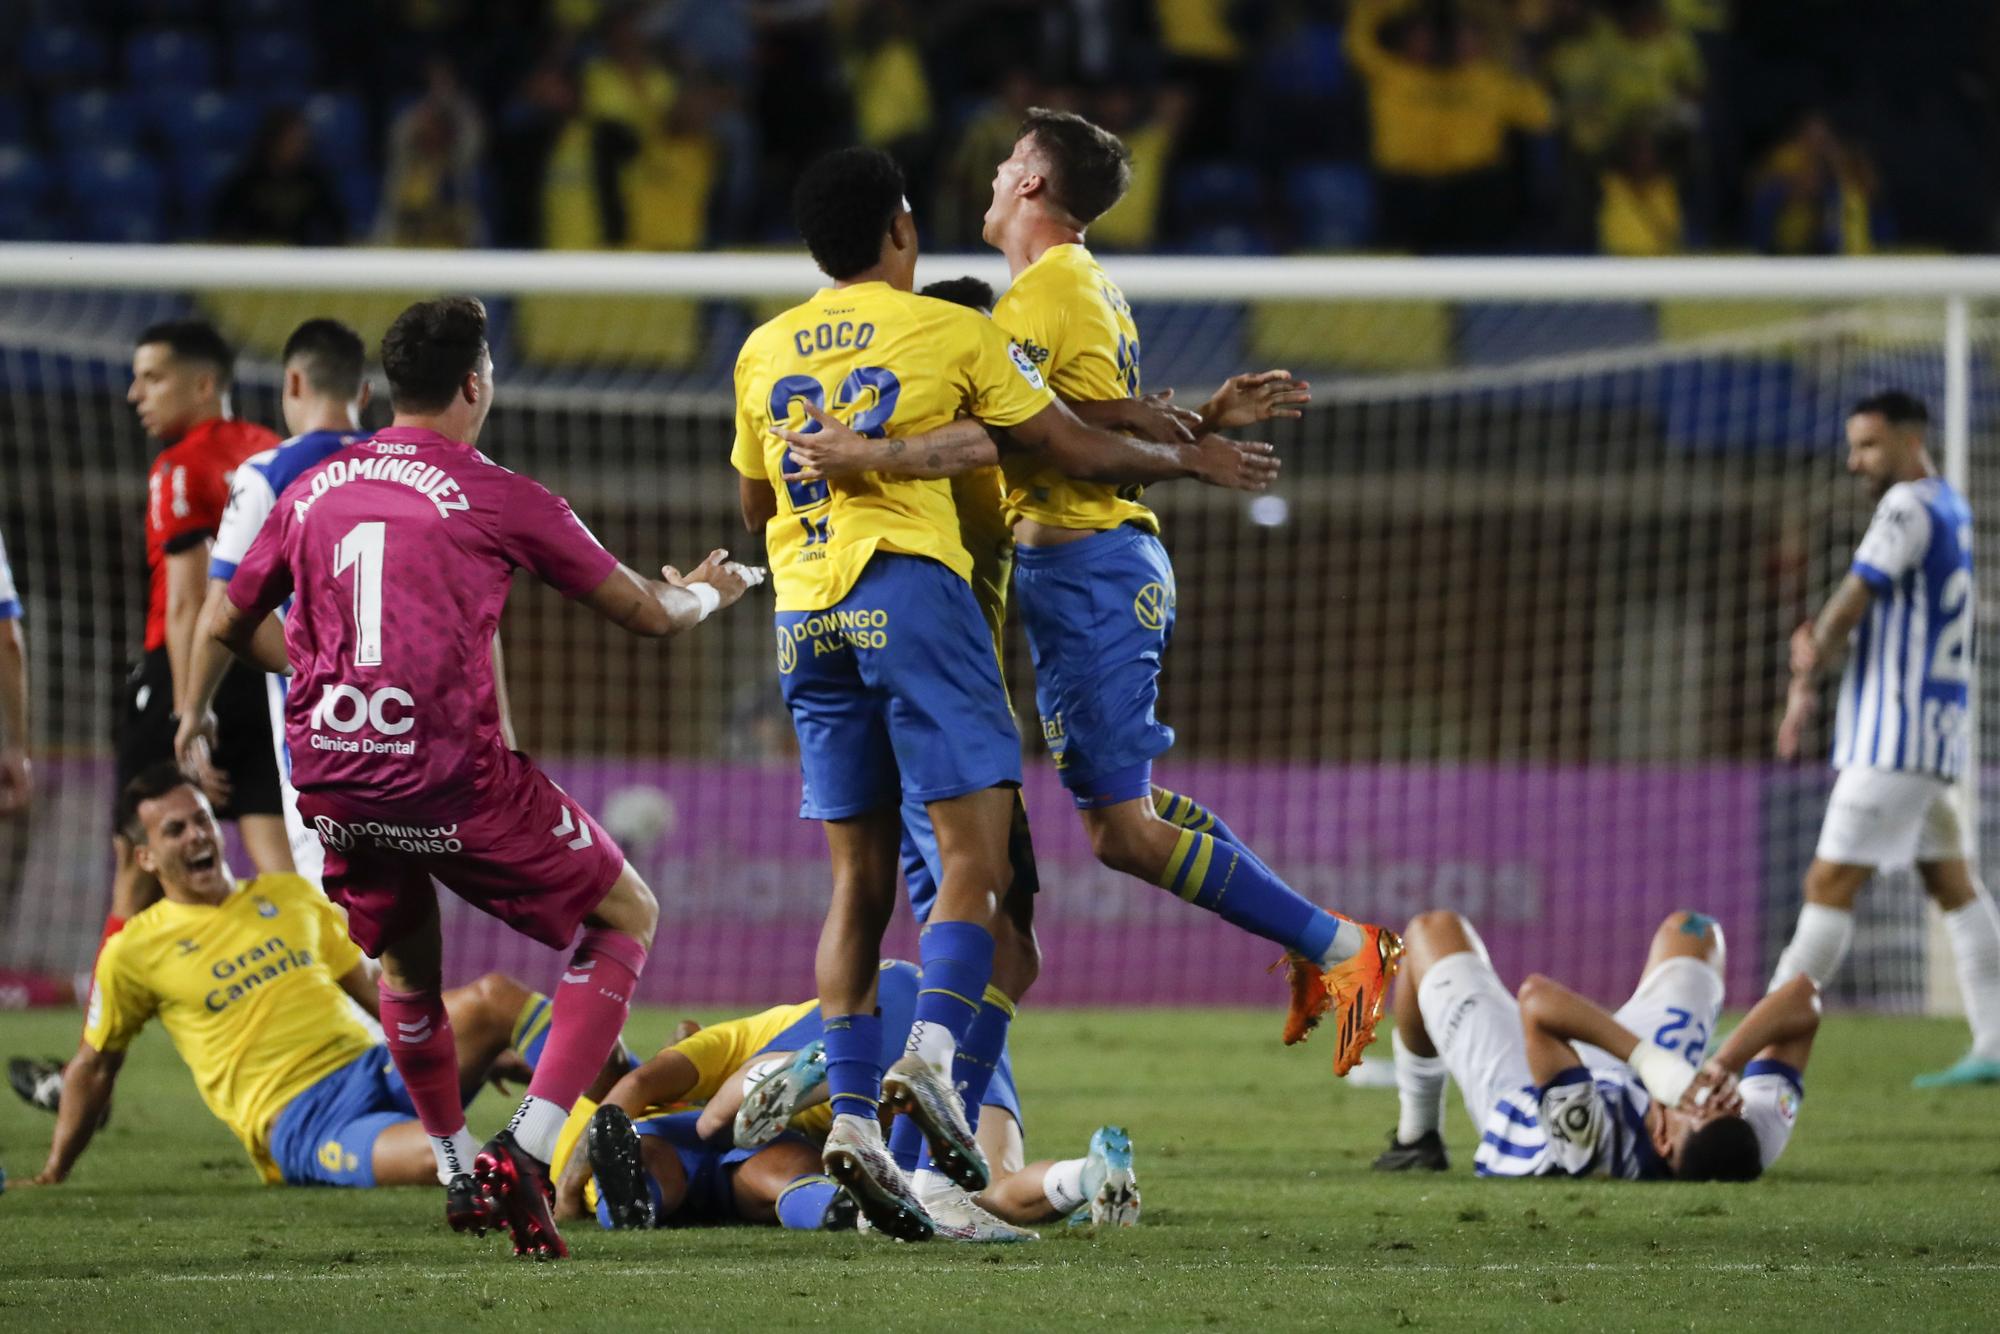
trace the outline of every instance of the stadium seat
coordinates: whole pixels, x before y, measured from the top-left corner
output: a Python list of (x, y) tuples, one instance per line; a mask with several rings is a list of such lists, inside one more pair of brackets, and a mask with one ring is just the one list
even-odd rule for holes
[(1356, 165), (1330, 163), (1302, 165), (1290, 173), (1285, 190), (1299, 244), (1308, 248), (1349, 250), (1367, 248), (1374, 236), (1375, 193), (1373, 176), (1366, 168)]
[(1263, 183), (1260, 173), (1249, 165), (1227, 160), (1190, 164), (1175, 172), (1171, 185), (1172, 214), (1183, 229), (1223, 222), (1244, 222), (1259, 218), (1262, 209)]
[(211, 41), (201, 33), (169, 28), (138, 30), (127, 39), (124, 48), (124, 67), (129, 84), (149, 91), (171, 87), (190, 89), (206, 87), (215, 74), (215, 52)]
[(137, 145), (141, 122), (134, 101), (128, 94), (101, 88), (59, 94), (49, 106), (49, 122), (56, 147), (65, 152), (94, 148), (131, 148)]
[(149, 121), (170, 155), (176, 156), (213, 149), (240, 154), (249, 144), (257, 129), (262, 110), (243, 95), (210, 89), (189, 96), (185, 90), (168, 88), (149, 98)]
[(10, 145), (0, 145), (0, 236), (9, 239), (37, 239), (46, 226), (46, 206), (49, 194), (49, 174), (41, 160), (26, 148)]
[(1591, 352), (1652, 343), (1659, 337), (1653, 305), (1637, 302), (1534, 303), (1495, 302), (1465, 302), (1456, 311), (1458, 360), (1463, 365), (1502, 365), (1535, 358)]
[(544, 366), (579, 365), (608, 362), (624, 366), (683, 368), (698, 362), (702, 349), (701, 302), (685, 298), (543, 295), (527, 295), (518, 300), (514, 344), (518, 356)]
[(77, 150), (63, 161), (64, 187), (70, 215), (79, 233), (91, 240), (120, 241), (139, 239), (158, 240), (164, 235), (162, 175), (149, 158), (127, 148)]
[(1190, 255), (1237, 256), (1274, 255), (1275, 249), (1268, 235), (1258, 227), (1245, 223), (1216, 223), (1187, 230), (1174, 248)]
[(27, 107), (23, 99), (10, 93), (0, 93), (0, 144), (15, 145), (28, 142), (30, 125)]
[(1436, 369), (1450, 364), (1452, 351), (1452, 316), (1449, 304), (1441, 301), (1265, 301), (1252, 303), (1250, 325), (1251, 361), (1259, 366), (1283, 366), (1299, 372), (1305, 368), (1332, 367), (1360, 371), (1402, 371)]
[(347, 216), (346, 221), (350, 236), (364, 236), (375, 226), (381, 182), (373, 168), (362, 166), (333, 172), (333, 183)]
[(310, 84), (314, 76), (314, 56), (310, 41), (299, 33), (279, 28), (240, 32), (231, 42), (230, 62), (233, 81), (240, 86), (300, 87)]
[(281, 27), (296, 19), (302, 6), (295, 0), (227, 0), (224, 8), (228, 30), (235, 31)]
[(373, 161), (368, 114), (360, 97), (351, 93), (328, 92), (315, 94), (305, 100), (300, 109), (312, 132), (315, 149), (322, 163), (332, 170), (347, 170), (371, 165)]
[(213, 230), (213, 201), (224, 183), (236, 168), (240, 160), (239, 154), (228, 150), (196, 147), (175, 154), (171, 161), (171, 175), (176, 235), (195, 240), (209, 236)]
[(25, 81), (44, 87), (97, 81), (107, 75), (109, 62), (104, 44), (96, 35), (83, 28), (52, 24), (33, 27), (25, 34), (19, 54), (19, 67)]

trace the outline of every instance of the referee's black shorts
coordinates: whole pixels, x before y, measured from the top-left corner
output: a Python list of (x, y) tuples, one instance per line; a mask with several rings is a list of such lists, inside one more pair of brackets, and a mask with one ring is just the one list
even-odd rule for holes
[[(230, 801), (216, 813), (223, 818), (282, 814), (282, 796), (263, 674), (239, 663), (231, 665), (218, 690), (213, 706), (219, 723), (214, 762), (227, 775), (231, 788)], [(117, 762), (117, 793), (146, 768), (174, 757), (175, 726), (171, 669), (165, 648), (147, 651), (121, 684), (114, 705), (114, 739)]]

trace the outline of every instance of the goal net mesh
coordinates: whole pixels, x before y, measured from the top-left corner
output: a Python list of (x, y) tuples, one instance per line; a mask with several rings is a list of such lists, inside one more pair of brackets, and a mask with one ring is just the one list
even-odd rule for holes
[[(1287, 460), (1281, 485), (1256, 500), (1179, 484), (1152, 490), (1178, 574), (1178, 624), (1160, 707), (1179, 739), (1155, 777), (1211, 806), (1300, 892), (1352, 916), (1396, 924), (1429, 907), (1458, 908), (1478, 922), (1505, 976), (1541, 968), (1609, 1001), (1630, 989), (1660, 917), (1697, 907), (1725, 925), (1731, 1002), (1754, 998), (1790, 932), (1830, 781), (1822, 725), (1801, 765), (1772, 759), (1790, 634), (1843, 574), (1870, 505), (1843, 465), (1845, 405), (1894, 385), (1943, 407), (1944, 353), (1939, 302), (1154, 301), (1135, 291), (1147, 386), (1197, 401), (1230, 371), (1284, 365), (1314, 381), (1314, 408), (1269, 432)], [(0, 521), (26, 603), (39, 774), (33, 811), (0, 827), (0, 969), (67, 977), (89, 962), (108, 897), (112, 694), (138, 649), (144, 596), (142, 509), (150, 446), (123, 400), (132, 338), (151, 319), (202, 312), (244, 349), (236, 412), (278, 427), (275, 354), (296, 322), (323, 313), (350, 320), (372, 344), (411, 293), (17, 291), (0, 292)], [(767, 1004), (806, 995), (828, 875), (819, 827), (797, 820), (798, 768), (772, 662), (768, 591), (666, 645), (634, 640), (522, 578), (502, 629), (520, 743), (605, 822), (662, 901), (662, 925), (643, 996), (688, 1004)], [(638, 568), (691, 561), (713, 545), (758, 552), (736, 521), (728, 373), (742, 335), (785, 300), (492, 294), (499, 398), (481, 448), (565, 495), (606, 544)], [(1026, 649), (1013, 628), (1008, 653), (1041, 871), (1042, 1003), (1276, 1004), (1275, 949), (1098, 865), (1041, 749)], [(1907, 871), (1870, 888), (1838, 996), (1883, 1009), (1922, 1005), (1929, 962), (1921, 897)], [(499, 967), (548, 985), (555, 957), (448, 899), (446, 957), (454, 979)], [(1993, 326), (1974, 318), (1972, 502), (1984, 544), (2000, 507)], [(1983, 755), (2000, 757), (1993, 694), (1982, 687)], [(915, 948), (902, 919), (889, 949)]]

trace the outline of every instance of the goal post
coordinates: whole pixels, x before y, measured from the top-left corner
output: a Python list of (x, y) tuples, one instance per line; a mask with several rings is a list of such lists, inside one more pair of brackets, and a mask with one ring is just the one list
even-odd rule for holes
[[(1197, 400), (1229, 372), (1283, 365), (1314, 383), (1306, 418), (1269, 427), (1287, 468), (1273, 493), (1253, 499), (1176, 484), (1152, 490), (1177, 567), (1179, 628), (1165, 670), (1161, 715), (1180, 735), (1158, 778), (1214, 806), (1279, 873), (1326, 906), (1389, 922), (1440, 905), (1478, 919), (1505, 973), (1541, 967), (1610, 1000), (1630, 985), (1652, 923), (1676, 907), (1707, 908), (1729, 928), (1731, 1002), (1752, 1000), (1790, 928), (1830, 775), (1770, 759), (1788, 633), (1838, 581), (1868, 511), (1843, 467), (1839, 420), (1855, 397), (1899, 384), (1932, 402), (1941, 465), (1972, 501), (1981, 545), (2000, 532), (2000, 260), (1942, 258), (1601, 260), (1104, 257), (1137, 312), (1146, 385)], [(110, 695), (138, 643), (146, 445), (122, 400), (133, 335), (155, 318), (202, 313), (243, 349), (236, 410), (277, 427), (276, 352), (299, 319), (333, 314), (374, 342), (403, 303), (439, 291), (479, 293), (492, 306), (499, 396), (482, 448), (559, 490), (628, 562), (686, 561), (714, 544), (743, 547), (729, 466), (730, 368), (745, 333), (826, 282), (799, 252), (664, 255), (0, 245), (0, 522), (27, 605), (40, 783), (30, 819), (0, 826), (0, 971), (66, 973), (88, 960), (108, 883)], [(797, 780), (762, 608), (743, 607), (664, 647), (630, 642), (543, 590), (522, 587), (505, 621), (510, 683), (524, 743), (611, 828), (664, 903), (648, 999), (734, 1005), (805, 994), (826, 873), (819, 831), (796, 820)], [(1037, 914), (1048, 962), (1037, 998), (1052, 1003), (1258, 1003), (1275, 997), (1268, 949), (1094, 863), (1033, 726), (1032, 668), (1016, 631), (1008, 651), (1045, 892)], [(1906, 875), (1870, 891), (1840, 997), (1882, 1009), (1949, 1008), (1951, 963)], [(540, 971), (551, 959), (470, 912), (452, 909), (453, 966)], [(996, 255), (923, 257), (919, 282), (971, 274), (1005, 288)], [(1993, 814), (1975, 763), (1961, 786), (1972, 831)], [(1974, 692), (1974, 739), (2000, 722), (1984, 670)]]

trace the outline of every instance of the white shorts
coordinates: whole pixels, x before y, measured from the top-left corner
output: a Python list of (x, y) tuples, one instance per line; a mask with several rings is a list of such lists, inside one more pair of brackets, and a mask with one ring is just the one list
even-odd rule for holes
[(1426, 1031), (1459, 1089), (1472, 1125), (1482, 1127), (1500, 1096), (1537, 1085), (1529, 1068), (1518, 1003), (1485, 956), (1475, 951), (1450, 955), (1432, 965), (1419, 985), (1418, 1000)]
[[(1685, 955), (1667, 958), (1647, 972), (1630, 998), (1614, 1014), (1618, 1023), (1628, 1031), (1663, 1048), (1680, 1054), (1698, 1069), (1714, 1042), (1726, 990), (1721, 974), (1706, 961)], [(1576, 1044), (1587, 1065), (1594, 1067), (1623, 1065), (1607, 1052), (1588, 1044)]]
[(1950, 785), (1934, 775), (1853, 767), (1841, 771), (1833, 787), (1815, 855), (1822, 861), (1884, 869), (1901, 868), (1917, 861), (1932, 862), (1964, 858), (1967, 852)]

